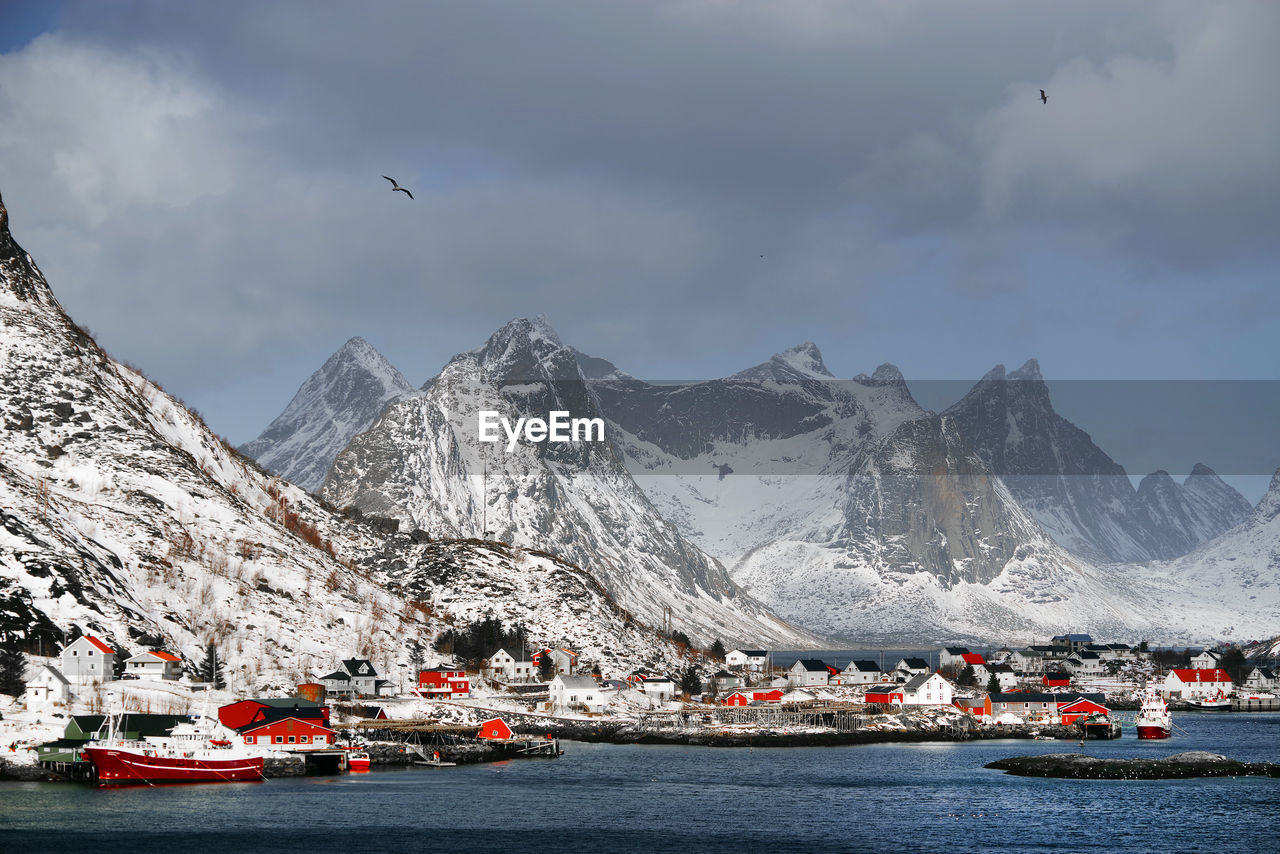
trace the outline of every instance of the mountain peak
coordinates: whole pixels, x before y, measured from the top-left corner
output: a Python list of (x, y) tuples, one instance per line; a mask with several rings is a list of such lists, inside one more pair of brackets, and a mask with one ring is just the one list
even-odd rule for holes
[(812, 342), (805, 342), (776, 354), (771, 358), (772, 362), (783, 364), (803, 373), (824, 377), (833, 377), (825, 365), (819, 348)]
[(1015, 371), (1008, 374), (1007, 379), (1012, 380), (1035, 381), (1042, 381), (1042, 377), (1039, 364), (1037, 360), (1033, 358), (1027, 360), (1020, 368)]
[(981, 382), (986, 382), (990, 381), (995, 382), (1006, 380), (1006, 370), (1004, 364), (997, 364), (983, 376)]
[(890, 363), (883, 363), (876, 368), (871, 377), (874, 382), (885, 384), (895, 384), (905, 382), (905, 379), (898, 367)]
[(1189, 477), (1202, 476), (1218, 477), (1215, 471), (1203, 463), (1197, 462), (1193, 467)]

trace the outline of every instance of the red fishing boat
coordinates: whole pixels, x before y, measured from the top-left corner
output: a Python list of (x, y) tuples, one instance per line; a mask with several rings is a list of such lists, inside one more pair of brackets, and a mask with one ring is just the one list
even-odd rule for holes
[(371, 763), (371, 759), (368, 753), (362, 750), (354, 750), (349, 752), (347, 756), (349, 770), (353, 772), (364, 772), (370, 770)]
[(1165, 702), (1154, 689), (1147, 689), (1144, 693), (1142, 703), (1136, 721), (1138, 739), (1165, 739), (1170, 737), (1172, 728), (1171, 715)]
[(262, 754), (237, 745), (213, 730), (222, 726), (216, 722), (205, 719), (198, 723), (186, 723), (175, 726), (168, 737), (130, 741), (119, 740), (114, 737), (114, 721), (106, 739), (90, 743), (83, 752), (95, 768), (98, 785), (135, 785), (139, 784), (258, 781), (264, 779)]

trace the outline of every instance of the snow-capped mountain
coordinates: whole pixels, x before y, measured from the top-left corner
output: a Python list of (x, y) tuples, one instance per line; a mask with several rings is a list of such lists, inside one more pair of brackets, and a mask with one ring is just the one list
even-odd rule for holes
[(488, 612), (526, 625), (534, 643), (576, 643), (584, 656), (619, 668), (651, 660), (668, 667), (679, 661), (675, 647), (631, 621), (584, 571), (550, 555), (452, 542), (421, 544), (421, 532), (385, 538), (376, 526), (337, 515), (300, 488), (267, 474), (223, 443), (192, 413), (144, 377), (114, 361), (66, 316), (34, 262), (10, 237), (8, 210), (0, 200), (0, 637), (48, 653), (73, 628), (101, 636), (118, 649), (136, 652), (155, 644), (197, 662), (209, 642), (219, 646), (233, 691), (288, 688), (342, 657), (368, 656), (385, 672), (403, 658), (407, 640), (432, 641), (446, 618), (457, 624)]
[(368, 428), (391, 400), (414, 392), (413, 386), (371, 345), (362, 338), (354, 337), (348, 341), (305, 381), (283, 412), (254, 440), (239, 449), (269, 470), (312, 492), (320, 487), (333, 460), (354, 436)]
[[(899, 372), (889, 365), (846, 382), (831, 377), (815, 347), (807, 343), (724, 380), (651, 387), (597, 357), (578, 358), (614, 427), (633, 473), (657, 506), (693, 539), (728, 566), (735, 580), (786, 618), (818, 631), (859, 641), (948, 640), (1002, 641), (1042, 637), (1076, 627), (1105, 636), (1208, 637), (1215, 630), (1179, 604), (1179, 589), (1156, 590), (1144, 582), (1141, 568), (1101, 568), (1064, 550), (992, 468), (1019, 464), (1035, 474), (1053, 472), (1059, 454), (1072, 472), (1093, 472), (1094, 490), (1079, 495), (1100, 502), (1111, 482), (1099, 472), (1114, 471), (1116, 493), (1129, 496), (1119, 507), (1151, 527), (1128, 477), (1078, 430), (1053, 413), (1034, 362), (1006, 378), (1001, 370), (990, 375), (943, 417), (923, 412), (911, 398)], [(1031, 437), (1018, 441), (1010, 427), (980, 452), (969, 439), (997, 417), (1000, 423), (1017, 425)], [(1193, 494), (1230, 505), (1229, 487), (1201, 470)], [(1098, 531), (1119, 524), (1114, 516), (1094, 525)], [(1011, 379), (1016, 385), (1013, 405), (1003, 393)], [(1069, 484), (1087, 477), (1057, 478)]]
[(1194, 488), (1180, 488), (1167, 476), (1162, 480), (1154, 475), (1136, 492), (1123, 467), (1096, 446), (1088, 434), (1055, 412), (1037, 362), (1033, 359), (1009, 374), (999, 364), (945, 413), (954, 418), (967, 442), (1052, 537), (1072, 552), (1095, 562), (1123, 562), (1175, 557), (1241, 522), (1251, 509), (1246, 500), (1205, 467), (1198, 465)]
[(622, 457), (610, 438), (560, 443), (517, 442), (508, 450), (505, 436), (493, 443), (480, 441), (479, 416), (483, 410), (499, 413), (510, 421), (562, 411), (581, 419), (600, 418), (599, 402), (584, 380), (573, 351), (564, 346), (545, 318), (514, 320), (495, 333), (480, 349), (457, 355), (419, 395), (391, 403), (371, 429), (355, 438), (336, 460), (320, 494), (336, 506), (353, 506), (362, 512), (399, 519), (437, 536), (481, 537), (487, 528), (494, 539), (558, 553), (595, 575), (620, 604), (648, 623), (678, 629), (707, 642), (717, 636), (734, 642), (803, 643), (812, 639), (782, 622), (736, 587), (721, 565), (690, 543), (652, 505), (625, 468)]
[(1157, 471), (1143, 478), (1137, 490), (1137, 498), (1144, 508), (1159, 539), (1174, 556), (1188, 553), (1198, 545), (1234, 527), (1249, 518), (1254, 508), (1233, 488), (1220, 479), (1213, 470), (1198, 462), (1180, 485), (1165, 470)]

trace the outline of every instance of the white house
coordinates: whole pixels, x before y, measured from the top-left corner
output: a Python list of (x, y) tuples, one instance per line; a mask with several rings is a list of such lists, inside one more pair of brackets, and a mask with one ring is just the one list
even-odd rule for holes
[(1043, 654), (1032, 648), (1024, 648), (1012, 652), (1008, 661), (1015, 671), (1026, 674), (1034, 674), (1044, 672), (1044, 663)]
[(370, 661), (362, 659), (350, 659), (342, 661), (339, 669), (320, 678), (330, 696), (374, 696), (378, 694), (379, 682), (378, 673)]
[(532, 660), (518, 660), (504, 649), (500, 649), (488, 658), (487, 667), (491, 674), (500, 675), (508, 681), (532, 681), (536, 679), (538, 668)]
[(1188, 699), (1217, 696), (1219, 692), (1229, 695), (1233, 689), (1233, 683), (1226, 671), (1217, 668), (1211, 669), (1193, 669), (1174, 669), (1167, 676), (1162, 686), (1162, 690), (1166, 697), (1178, 697)]
[(665, 702), (674, 698), (676, 694), (676, 684), (670, 677), (656, 674), (648, 677), (641, 682), (640, 687), (645, 695), (659, 702)]
[(939, 665), (940, 669), (944, 669), (953, 666), (963, 670), (965, 663), (962, 657), (971, 651), (966, 647), (944, 647), (939, 654)]
[(25, 704), (29, 710), (57, 704), (66, 704), (72, 696), (70, 683), (58, 669), (46, 663), (27, 680), (24, 695)]
[(754, 672), (760, 672), (767, 668), (768, 650), (753, 650), (735, 649), (726, 654), (725, 658), (726, 666), (737, 669), (743, 669)]
[(927, 661), (917, 657), (901, 658), (894, 667), (894, 671), (905, 679), (909, 679), (913, 676), (921, 674), (926, 674), (930, 672), (930, 667)]
[(1064, 668), (1078, 678), (1094, 678), (1101, 677), (1105, 671), (1103, 659), (1098, 653), (1087, 650), (1081, 650), (1068, 657), (1063, 664)]
[(841, 671), (840, 678), (841, 684), (847, 685), (866, 684), (873, 684), (879, 682), (881, 677), (881, 672), (877, 663), (869, 660), (853, 660)]
[(560, 712), (572, 710), (593, 713), (602, 713), (604, 708), (603, 691), (593, 678), (585, 676), (577, 676), (560, 673), (552, 679), (549, 687), (550, 699), (553, 711)]
[(1247, 675), (1242, 686), (1252, 693), (1267, 692), (1280, 686), (1280, 675), (1268, 668), (1254, 667)]
[[(1010, 691), (1016, 687), (1018, 682), (1017, 674), (1013, 670), (1008, 664), (993, 664), (987, 663), (986, 668), (997, 677), (1001, 693)], [(989, 682), (990, 676), (987, 677)]]
[(830, 680), (831, 672), (826, 664), (820, 660), (814, 659), (799, 659), (788, 669), (788, 683), (792, 686), (826, 686)]
[(939, 674), (935, 673), (916, 674), (902, 686), (904, 705), (951, 705), (953, 697), (953, 685)]
[(65, 647), (62, 652), (62, 674), (73, 684), (84, 684), (113, 680), (116, 655), (115, 651), (98, 638), (85, 634)]
[(579, 654), (566, 648), (548, 648), (535, 653), (531, 657), (535, 668), (539, 668), (543, 657), (549, 655), (553, 663), (554, 673), (573, 674), (577, 666)]
[(181, 676), (181, 659), (177, 656), (158, 650), (152, 650), (134, 656), (126, 660), (124, 675), (130, 678), (153, 678), (163, 680), (178, 680)]
[(1190, 658), (1190, 664), (1192, 669), (1217, 669), (1220, 665), (1222, 656), (1218, 652), (1211, 650), (1205, 650)]

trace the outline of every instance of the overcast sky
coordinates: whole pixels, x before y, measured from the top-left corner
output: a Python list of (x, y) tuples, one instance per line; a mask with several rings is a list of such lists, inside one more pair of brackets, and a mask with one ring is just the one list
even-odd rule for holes
[[(328, 355), (354, 334), (367, 338), (418, 385), (512, 317), (547, 312), (565, 341), (647, 379), (692, 379), (730, 374), (804, 340), (818, 342), (832, 371), (844, 378), (892, 361), (911, 379), (977, 379), (993, 365), (1037, 357), (1049, 379), (1280, 379), (1280, 256), (1280, 59), (1280, 2), (960, 2), (788, 0), (317, 2), (4, 2), (0, 30), (0, 182), (16, 239), (36, 257), (66, 308), (115, 356), (140, 366), (237, 444), (257, 435)], [(391, 192), (381, 174), (394, 175), (417, 199)], [(1195, 460), (1173, 459), (1164, 467), (1185, 472)]]

